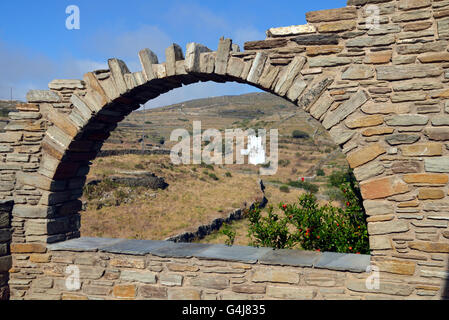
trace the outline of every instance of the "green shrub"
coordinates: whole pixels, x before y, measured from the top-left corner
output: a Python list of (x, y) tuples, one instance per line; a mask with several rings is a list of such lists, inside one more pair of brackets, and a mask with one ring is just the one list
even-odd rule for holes
[(250, 222), (248, 236), (251, 240), (250, 245), (257, 246), (266, 246), (279, 249), (284, 248), (291, 248), (298, 245), (305, 250), (310, 250), (334, 252), (369, 254), (369, 244), (365, 213), (356, 194), (348, 182), (341, 186), (346, 198), (346, 204), (345, 209), (334, 207), (329, 204), (322, 206), (318, 205), (316, 197), (310, 193), (301, 195), (297, 204), (288, 205), (280, 204), (281, 213), (277, 214), (273, 212), (273, 207), (268, 208), (268, 217), (263, 217), (258, 208), (245, 212)]
[(305, 139), (309, 138), (309, 135), (307, 133), (300, 130), (294, 130), (292, 133), (292, 137), (296, 139)]
[(250, 221), (250, 225), (248, 231), (248, 236), (251, 240), (250, 245), (257, 247), (261, 246), (264, 247), (270, 247), (278, 249), (291, 248), (295, 245), (295, 235), (290, 233), (288, 229), (288, 220), (281, 218), (278, 214), (274, 213), (272, 205), (268, 209), (268, 215), (264, 218), (258, 205), (252, 210), (247, 210), (245, 213)]
[(286, 167), (290, 164), (290, 160), (286, 160), (282, 159), (283, 160), (279, 160), (279, 165), (282, 167)]
[(216, 175), (217, 174), (211, 173), (209, 175), (210, 178), (216, 181), (220, 180), (219, 179)]
[(135, 169), (137, 169), (141, 170), (145, 169), (145, 166), (141, 163), (139, 163), (135, 165)]
[(232, 174), (230, 172), (226, 172), (225, 175), (227, 177), (232, 177)]
[(316, 171), (316, 175), (319, 176), (325, 176), (325, 174), (324, 170), (320, 168), (321, 169), (317, 169)]
[(312, 183), (305, 181), (289, 181), (288, 185), (293, 187), (300, 188), (301, 188), (311, 193), (316, 193), (319, 191), (319, 187), (316, 185)]
[(214, 171), (214, 166), (211, 164), (207, 164), (204, 162), (202, 162), (201, 165), (202, 168), (204, 168)]
[(225, 244), (229, 246), (232, 246), (234, 243), (236, 235), (236, 233), (231, 227), (229, 224), (224, 224), (221, 229), (219, 233), (224, 235), (228, 238), (225, 240)]
[(283, 186), (279, 186), (281, 187), (279, 188), (281, 192), (288, 193), (290, 192), (290, 190), (288, 186), (286, 185), (281, 185)]

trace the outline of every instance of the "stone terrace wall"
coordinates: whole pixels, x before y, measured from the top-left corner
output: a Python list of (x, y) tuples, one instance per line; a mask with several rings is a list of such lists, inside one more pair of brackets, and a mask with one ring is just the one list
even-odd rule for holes
[[(449, 98), (449, 1), (413, 0), (348, 0), (348, 7), (307, 13), (308, 25), (269, 29), (265, 40), (247, 42), (243, 52), (228, 39), (220, 39), (217, 52), (196, 43), (189, 43), (185, 54), (176, 43), (166, 49), (166, 62), (160, 63), (157, 56), (147, 48), (138, 53), (143, 71), (131, 73), (123, 61), (114, 58), (108, 61), (109, 69), (90, 72), (81, 80), (53, 80), (48, 91), (32, 90), (27, 95), (28, 103), (17, 107), (18, 111), (10, 114), (10, 122), (0, 136), (0, 198), (14, 200), (12, 245), (13, 263), (10, 285), (13, 298), (32, 297), (30, 283), (24, 284), (37, 259), (50, 262), (50, 257), (38, 255), (46, 252), (45, 245), (79, 237), (81, 195), (90, 164), (111, 132), (124, 117), (147, 101), (180, 86), (202, 81), (246, 83), (285, 98), (303, 108), (320, 121), (343, 151), (360, 184), (368, 219), (372, 264), (379, 266), (384, 285), (411, 288), (410, 297), (437, 298), (448, 297), (449, 267)], [(365, 11), (372, 4), (377, 4), (380, 26), (371, 28), (373, 10)]]

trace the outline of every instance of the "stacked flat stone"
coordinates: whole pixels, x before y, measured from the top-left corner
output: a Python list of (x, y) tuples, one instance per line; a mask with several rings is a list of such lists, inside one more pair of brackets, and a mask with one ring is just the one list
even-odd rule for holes
[[(48, 256), (38, 256), (40, 262), (30, 261), (33, 254), (46, 254), (46, 244), (79, 237), (79, 200), (91, 160), (95, 159), (103, 143), (121, 120), (143, 103), (175, 88), (202, 81), (246, 83), (285, 98), (301, 107), (322, 123), (336, 143), (341, 147), (360, 184), (368, 221), (372, 263), (380, 267), (383, 290), (368, 293), (360, 284), (346, 284), (341, 296), (368, 298), (373, 296), (391, 299), (398, 297), (440, 299), (448, 295), (447, 287), (449, 254), (449, 200), (448, 191), (449, 157), (449, 52), (449, 1), (423, 0), (348, 0), (348, 7), (306, 13), (308, 25), (269, 29), (266, 40), (246, 42), (243, 53), (228, 39), (220, 39), (217, 52), (197, 43), (189, 43), (185, 54), (176, 43), (166, 49), (166, 62), (161, 63), (150, 49), (139, 51), (142, 71), (131, 73), (123, 61), (116, 59), (108, 60), (108, 69), (88, 72), (82, 80), (54, 80), (49, 86), (50, 91), (29, 91), (27, 104), (19, 106), (18, 111), (10, 114), (10, 122), (0, 136), (2, 164), (0, 168), (0, 197), (6, 200), (14, 199), (12, 247), (13, 259), (10, 287), (13, 299), (30, 299), (40, 292), (32, 289), (35, 282), (43, 281), (42, 272), (55, 272)], [(367, 7), (374, 4), (379, 8), (379, 27), (372, 28)], [(18, 281), (25, 276), (30, 281)]]

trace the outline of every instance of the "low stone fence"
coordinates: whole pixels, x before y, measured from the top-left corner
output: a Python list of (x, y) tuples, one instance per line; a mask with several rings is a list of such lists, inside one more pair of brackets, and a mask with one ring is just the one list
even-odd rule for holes
[(98, 153), (97, 158), (113, 156), (127, 155), (131, 154), (142, 155), (169, 155), (172, 151), (164, 149), (151, 150), (147, 150), (127, 149), (121, 149), (123, 150), (117, 149), (119, 150), (102, 150)]
[(9, 297), (9, 286), (8, 288), (9, 273), (8, 272), (11, 267), (12, 263), (12, 259), (10, 253), (11, 229), (11, 213), (13, 206), (13, 201), (0, 201), (0, 300), (7, 300)]
[(383, 283), (379, 289), (370, 290), (366, 285), (366, 279), (369, 275), (366, 271), (370, 263), (370, 256), (364, 255), (311, 252), (295, 250), (275, 250), (268, 248), (263, 248), (187, 243), (177, 243), (165, 241), (130, 240), (91, 238), (81, 238), (46, 246), (42, 245), (20, 244), (14, 245), (15, 263), (23, 267), (21, 271), (12, 270), (11, 279), (21, 279), (21, 283), (13, 282), (11, 299), (67, 300), (110, 299), (167, 299), (172, 300), (189, 299), (215, 300), (288, 299), (369, 299), (404, 296), (409, 296), (413, 289), (406, 285), (398, 282), (391, 286)]
[[(229, 214), (227, 218), (218, 218), (213, 220), (210, 224), (201, 226), (194, 232), (186, 232), (166, 239), (166, 241), (181, 242), (191, 242), (196, 240), (201, 239), (215, 231), (219, 230), (225, 223), (227, 224), (233, 221), (239, 220), (243, 218), (244, 209), (237, 209)], [(253, 209), (258, 204), (260, 208), (265, 208), (266, 204), (268, 203), (268, 199), (264, 196), (260, 203), (253, 203), (248, 209)]]

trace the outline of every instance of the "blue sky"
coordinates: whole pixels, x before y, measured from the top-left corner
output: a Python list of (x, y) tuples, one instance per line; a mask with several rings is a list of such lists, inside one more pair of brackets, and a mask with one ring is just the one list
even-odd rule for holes
[[(116, 57), (124, 60), (132, 71), (140, 70), (137, 52), (144, 48), (150, 48), (158, 55), (160, 61), (165, 61), (164, 50), (172, 43), (176, 43), (185, 48), (188, 42), (199, 42), (216, 51), (219, 37), (223, 36), (231, 38), (242, 47), (244, 42), (264, 39), (266, 30), (272, 27), (306, 24), (305, 13), (309, 11), (342, 7), (346, 5), (346, 0), (284, 1), (244, 0), (173, 1), (115, 0), (42, 0), (34, 2), (28, 0), (0, 1), (0, 99), (9, 99), (11, 86), (15, 98), (23, 100), (28, 89), (47, 89), (47, 83), (54, 79), (81, 79), (84, 73), (107, 66), (107, 59)], [(239, 84), (217, 84), (208, 82), (189, 86), (174, 90), (149, 103), (150, 108), (202, 97), (244, 93), (258, 91), (254, 88)], [(80, 10), (80, 30), (66, 30), (66, 7), (75, 4)]]

